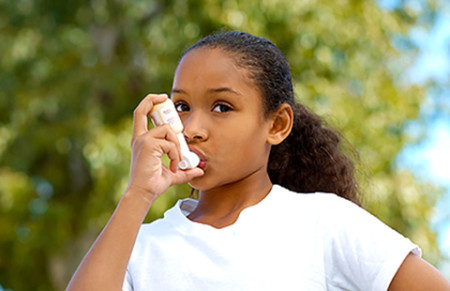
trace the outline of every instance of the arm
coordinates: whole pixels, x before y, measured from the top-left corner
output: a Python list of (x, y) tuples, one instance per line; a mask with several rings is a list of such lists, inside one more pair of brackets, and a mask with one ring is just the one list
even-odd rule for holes
[(417, 290), (417, 291), (421, 290), (450, 291), (450, 283), (442, 274), (426, 261), (414, 254), (410, 253), (405, 259), (393, 279), (389, 287), (388, 291), (404, 290), (413, 291)]
[[(177, 166), (180, 159), (180, 149), (176, 135), (169, 126), (163, 126), (148, 130), (147, 116), (154, 104), (162, 102), (168, 97), (164, 95), (147, 95), (135, 110), (133, 123), (132, 154), (129, 185), (111, 218), (88, 252), (75, 273), (67, 288), (68, 291), (81, 290), (121, 290), (127, 267), (139, 229), (148, 211), (155, 200), (160, 195), (171, 185), (185, 183), (194, 177), (202, 175), (203, 171), (198, 168), (185, 171), (178, 170)], [(162, 154), (167, 154), (171, 160), (170, 169), (162, 164), (161, 160)]]
[(109, 221), (88, 252), (76, 271), (69, 284), (66, 290), (121, 290), (128, 262), (141, 224), (146, 214), (152, 203), (140, 198), (138, 193), (127, 191), (122, 198)]

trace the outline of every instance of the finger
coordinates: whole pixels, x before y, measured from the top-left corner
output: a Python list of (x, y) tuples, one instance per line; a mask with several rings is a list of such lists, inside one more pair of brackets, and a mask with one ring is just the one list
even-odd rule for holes
[(194, 178), (201, 176), (204, 174), (204, 171), (198, 167), (196, 168), (185, 170), (179, 170), (174, 177), (175, 181), (174, 179), (173, 184), (183, 184), (188, 182)]
[(143, 134), (148, 131), (148, 115), (155, 104), (163, 102), (169, 97), (165, 94), (148, 94), (139, 104), (134, 111), (133, 116), (133, 138)]
[(166, 124), (159, 126), (150, 130), (151, 134), (154, 138), (164, 139), (168, 141), (173, 142), (176, 146), (179, 153), (179, 157), (181, 160), (181, 146), (176, 133), (170, 125)]
[(188, 180), (188, 181), (194, 179), (192, 178), (198, 177), (204, 175), (204, 171), (200, 168), (196, 167), (197, 168), (190, 169), (186, 171), (184, 171), (185, 173), (185, 175)]
[(170, 170), (175, 173), (177, 171), (178, 165), (180, 161), (180, 154), (175, 144), (172, 142), (166, 140), (162, 140), (159, 144), (159, 146), (162, 152), (163, 153), (167, 154), (170, 160)]

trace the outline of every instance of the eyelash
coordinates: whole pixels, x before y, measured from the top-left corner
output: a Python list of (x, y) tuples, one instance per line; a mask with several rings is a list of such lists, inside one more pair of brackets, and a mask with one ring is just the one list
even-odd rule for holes
[[(215, 112), (224, 113), (234, 110), (233, 109), (230, 105), (223, 103), (216, 103), (213, 108), (214, 113)], [(217, 111), (214, 109), (221, 106), (221, 107), (225, 107), (227, 109), (224, 111)]]
[[(189, 106), (186, 104), (182, 102), (176, 102), (174, 105), (177, 112), (181, 112), (188, 111), (189, 109)], [(188, 109), (186, 110), (181, 110), (180, 106), (187, 107)]]
[[(215, 104), (214, 103), (213, 110), (211, 111), (221, 113), (225, 113), (233, 110), (233, 108), (228, 104), (227, 104), (219, 102)], [(176, 101), (175, 106), (177, 112), (182, 112), (189, 111), (190, 109), (188, 105), (186, 103), (182, 102), (177, 102)], [(222, 110), (218, 111), (216, 109), (217, 107), (221, 107)]]

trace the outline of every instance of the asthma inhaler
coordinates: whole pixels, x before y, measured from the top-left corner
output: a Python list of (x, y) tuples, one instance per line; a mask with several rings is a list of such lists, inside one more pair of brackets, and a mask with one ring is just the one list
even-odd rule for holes
[(195, 168), (200, 162), (200, 158), (194, 153), (190, 151), (187, 144), (183, 134), (183, 125), (181, 121), (173, 103), (170, 99), (168, 99), (162, 103), (157, 104), (151, 109), (150, 116), (155, 126), (159, 126), (165, 124), (169, 124), (173, 129), (176, 132), (179, 143), (180, 143), (182, 159), (179, 164), (179, 168), (183, 170), (191, 168)]

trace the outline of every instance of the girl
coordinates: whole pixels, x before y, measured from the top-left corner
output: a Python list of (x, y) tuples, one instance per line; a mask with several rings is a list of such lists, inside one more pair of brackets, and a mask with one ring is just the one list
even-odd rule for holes
[[(175, 73), (171, 96), (185, 127), (183, 132), (191, 150), (202, 160), (197, 168), (184, 171), (177, 168), (180, 158), (180, 146), (173, 130), (167, 125), (148, 130), (147, 117), (153, 105), (164, 101), (168, 96), (150, 94), (144, 98), (134, 112), (131, 167), (129, 185), (110, 220), (80, 265), (69, 285), (69, 290), (191, 290), (450, 290), (449, 282), (435, 269), (420, 258), (420, 249), (358, 206), (358, 189), (351, 160), (340, 151), (340, 137), (317, 116), (295, 101), (288, 64), (280, 51), (269, 41), (245, 33), (230, 32), (207, 37), (188, 49), (182, 57)], [(199, 200), (182, 199), (159, 220), (140, 226), (154, 200), (172, 185), (186, 183), (199, 190)], [(162, 154), (167, 154), (171, 161), (169, 169), (161, 163)]]

